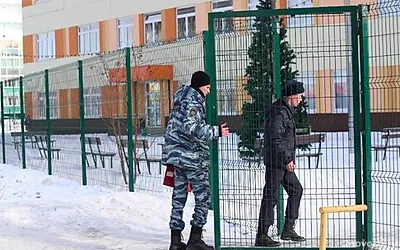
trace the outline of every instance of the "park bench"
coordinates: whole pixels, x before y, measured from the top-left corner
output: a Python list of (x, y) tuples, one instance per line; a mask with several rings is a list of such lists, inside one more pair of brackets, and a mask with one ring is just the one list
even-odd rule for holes
[[(144, 162), (146, 163), (149, 174), (151, 175), (151, 171), (150, 166), (151, 163), (158, 163), (159, 165), (159, 172), (161, 175), (161, 156), (149, 156), (148, 153), (149, 148), (149, 143), (147, 139), (139, 139), (135, 141), (134, 142), (134, 146), (136, 146), (136, 148), (141, 150), (143, 152), (137, 152), (136, 158), (134, 158), (134, 161), (137, 167), (139, 175), (141, 172), (139, 166), (139, 162)], [(128, 155), (126, 151), (128, 147), (128, 139), (122, 139), (121, 142), (124, 149), (123, 152), (127, 164), (128, 166)], [(163, 144), (158, 144), (161, 145)]]
[(85, 145), (88, 145), (88, 148), (86, 148), (85, 156), (88, 168), (89, 166), (89, 162), (87, 158), (88, 155), (91, 155), (94, 163), (95, 168), (97, 168), (98, 164), (98, 160), (99, 158), (103, 168), (105, 168), (105, 162), (106, 158), (110, 158), (110, 167), (113, 168), (113, 157), (117, 154), (114, 152), (109, 152), (105, 151), (100, 147), (102, 144), (101, 139), (98, 137), (85, 137)]
[(375, 161), (379, 160), (378, 159), (378, 154), (379, 150), (384, 152), (383, 160), (386, 160), (387, 150), (391, 148), (398, 149), (399, 151), (399, 158), (400, 156), (400, 143), (398, 142), (394, 144), (389, 143), (394, 140), (392, 139), (396, 139), (400, 138), (400, 128), (385, 128), (382, 130), (383, 134), (380, 138), (385, 142), (381, 145), (377, 145), (372, 147), (374, 149), (375, 153)]
[[(316, 143), (318, 144), (316, 153), (315, 151), (311, 151), (306, 153), (296, 154), (296, 158), (303, 158), (303, 157), (308, 159), (308, 168), (310, 168), (311, 160), (311, 158), (316, 158), (317, 160), (316, 164), (316, 168), (318, 168), (319, 162), (319, 158), (322, 154), (322, 144), (325, 140), (325, 134), (304, 134), (300, 135), (296, 135), (296, 144), (297, 146), (302, 145), (307, 145)], [(255, 151), (261, 156), (256, 159), (261, 163), (261, 162), (263, 155), (263, 148), (264, 144), (263, 139), (259, 138), (256, 138), (255, 143)]]
[[(41, 135), (34, 135), (35, 140), (38, 142), (38, 147), (41, 157), (43, 157), (44, 156), (47, 160), (47, 154), (46, 154), (49, 150), (47, 140), (47, 136)], [(55, 140), (51, 140), (51, 144), (50, 151), (52, 155), (52, 158), (54, 158), (54, 154), (56, 154), (58, 160), (59, 158), (59, 153), (61, 150), (62, 149), (53, 147)], [(40, 152), (43, 151), (43, 154)]]
[(315, 151), (311, 151), (306, 153), (296, 154), (296, 158), (301, 158), (306, 157), (308, 160), (308, 168), (310, 168), (310, 162), (311, 158), (316, 158), (317, 160), (316, 164), (316, 168), (318, 168), (319, 160), (319, 158), (322, 154), (321, 150), (322, 148), (322, 144), (325, 140), (325, 134), (308, 134), (304, 135), (297, 135), (296, 138), (296, 145), (307, 145), (316, 143), (318, 144), (318, 148), (316, 152)]

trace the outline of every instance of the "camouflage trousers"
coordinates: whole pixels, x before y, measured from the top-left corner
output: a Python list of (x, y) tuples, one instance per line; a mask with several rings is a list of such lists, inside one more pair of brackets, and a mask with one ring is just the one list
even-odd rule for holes
[(170, 230), (183, 230), (185, 226), (183, 219), (183, 212), (188, 196), (188, 188), (187, 183), (189, 180), (195, 199), (195, 206), (193, 215), (190, 224), (195, 227), (202, 227), (206, 224), (207, 220), (208, 211), (211, 200), (210, 187), (208, 178), (209, 172), (208, 167), (200, 165), (196, 167), (192, 166), (188, 167), (183, 167), (175, 166), (175, 184), (172, 197), (172, 211), (170, 219)]

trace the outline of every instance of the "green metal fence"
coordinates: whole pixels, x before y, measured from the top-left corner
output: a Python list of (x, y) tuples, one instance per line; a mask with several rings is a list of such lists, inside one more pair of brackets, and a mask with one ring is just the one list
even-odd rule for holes
[[(400, 215), (399, 185), (400, 95), (399, 22), (400, 4), (396, 0), (362, 6), (251, 11), (247, 12), (210, 13), (209, 31), (190, 40), (114, 51), (19, 78), (1, 82), (2, 147), (0, 153), (3, 163), (34, 169), (89, 185), (96, 185), (132, 191), (168, 192), (172, 189), (161, 186), (165, 169), (156, 162), (149, 165), (141, 160), (137, 166), (135, 159), (143, 157), (143, 141), (148, 142), (147, 155), (157, 158), (161, 157), (162, 136), (177, 85), (189, 83), (191, 74), (198, 70), (206, 70), (212, 77), (212, 93), (207, 100), (208, 122), (212, 124), (228, 123), (232, 132), (229, 136), (211, 144), (211, 175), (216, 249), (253, 249), (266, 171), (261, 159), (265, 105), (280, 96), (280, 83), (293, 76), (305, 83), (306, 116), (299, 120), (298, 138), (318, 135), (319, 140), (298, 148), (297, 168), (296, 173), (303, 186), (303, 195), (296, 230), (307, 238), (306, 242), (297, 244), (283, 242), (282, 248), (298, 248), (317, 249), (319, 239), (319, 207), (367, 203), (368, 209), (366, 213), (329, 215), (328, 248), (353, 249), (369, 248), (386, 249), (399, 249)], [(287, 194), (281, 189), (280, 199), (277, 205), (275, 226), (271, 228), (270, 235), (276, 240), (282, 227)], [(10, 118), (8, 110), (20, 111), (22, 115)], [(19, 94), (20, 103), (11, 102)], [(33, 121), (26, 123), (28, 115)]]
[[(314, 135), (324, 138), (321, 142), (321, 151), (318, 150), (318, 141), (312, 142), (310, 151), (298, 149), (297, 168), (296, 173), (304, 188), (300, 211), (300, 216), (295, 229), (308, 240), (302, 243), (282, 242), (282, 248), (317, 248), (319, 244), (319, 207), (358, 204), (363, 203), (362, 190), (361, 109), (358, 23), (359, 24), (358, 6), (307, 9), (263, 10), (248, 12), (211, 13), (209, 17), (209, 46), (207, 50), (210, 54), (208, 64), (214, 83), (209, 104), (213, 112), (212, 123), (220, 123), (232, 116), (240, 117), (240, 125), (234, 128), (235, 133), (213, 145), (212, 166), (214, 186), (214, 209), (215, 242), (217, 249), (242, 249), (254, 246), (266, 170), (262, 162), (261, 145), (266, 105), (279, 96), (280, 83), (296, 74), (298, 79), (304, 82), (306, 90), (305, 94), (308, 105), (309, 121), (303, 128), (312, 132), (307, 135), (299, 135), (298, 139)], [(328, 230), (328, 247), (358, 248), (363, 239), (363, 228), (362, 213), (347, 213), (330, 215)], [(278, 204), (276, 226), (270, 229), (270, 235), (276, 239), (281, 231), (287, 195), (283, 193)], [(288, 61), (294, 54), (293, 63)]]
[(366, 155), (370, 154), (370, 164), (366, 166), (365, 177), (366, 185), (372, 187), (365, 198), (370, 208), (366, 223), (372, 226), (366, 230), (367, 242), (371, 242), (372, 246), (379, 249), (400, 249), (400, 198), (399, 194), (400, 188), (400, 170), (399, 166), (400, 148), (400, 137), (399, 133), (400, 121), (400, 35), (400, 1), (381, 1), (368, 6), (364, 10), (364, 16), (363, 37), (369, 50), (364, 56), (367, 65), (363, 68), (368, 71), (365, 75), (369, 75), (369, 94), (370, 108), (371, 115), (365, 122), (370, 125), (371, 135), (371, 141), (367, 140)]
[[(190, 83), (191, 74), (197, 70), (204, 70), (203, 39), (201, 34), (191, 40), (172, 43), (131, 48), (105, 53), (72, 63), (3, 82), (3, 95), (7, 86), (12, 85), (21, 88), (21, 102), (10, 106), (21, 109), (25, 114), (8, 128), (9, 123), (2, 122), (3, 135), (1, 156), (5, 163), (43, 171), (49, 174), (73, 180), (86, 185), (95, 185), (122, 190), (139, 190), (153, 192), (172, 192), (171, 188), (162, 185), (165, 169), (160, 163), (165, 126), (172, 103), (172, 96), (178, 85)], [(28, 115), (32, 121), (29, 127), (23, 126)]]

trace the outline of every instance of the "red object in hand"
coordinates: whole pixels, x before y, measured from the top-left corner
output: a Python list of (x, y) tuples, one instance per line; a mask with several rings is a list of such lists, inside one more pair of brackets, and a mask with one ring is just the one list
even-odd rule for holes
[[(174, 184), (175, 175), (174, 166), (170, 165), (167, 165), (167, 169), (166, 170), (164, 179), (163, 184), (163, 185), (171, 187), (174, 187), (175, 183)], [(190, 185), (188, 181), (188, 192), (191, 192), (192, 190)]]
[(165, 174), (163, 185), (171, 187), (174, 187), (174, 167), (171, 165), (167, 165), (167, 168)]

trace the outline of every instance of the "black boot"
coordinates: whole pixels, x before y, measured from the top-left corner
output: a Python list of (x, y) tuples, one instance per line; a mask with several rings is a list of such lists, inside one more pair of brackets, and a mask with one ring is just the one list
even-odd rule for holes
[(281, 243), (277, 241), (275, 241), (268, 236), (268, 234), (269, 226), (266, 228), (265, 228), (263, 233), (257, 233), (257, 234), (255, 242), (255, 246), (272, 247), (276, 247), (281, 245)]
[(192, 227), (188, 243), (187, 244), (187, 249), (190, 250), (214, 250), (214, 247), (212, 246), (207, 245), (202, 239), (202, 228), (196, 227)]
[(177, 230), (171, 230), (171, 244), (169, 250), (186, 250), (187, 248), (186, 244), (182, 242), (181, 241), (182, 238), (181, 231)]
[(287, 219), (285, 220), (284, 229), (281, 235), (281, 239), (284, 240), (288, 240), (298, 242), (302, 242), (306, 240), (304, 237), (300, 236), (295, 232), (294, 228), (295, 220), (293, 219)]

